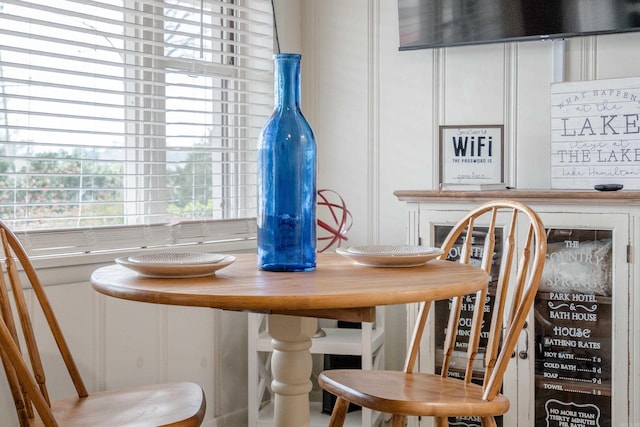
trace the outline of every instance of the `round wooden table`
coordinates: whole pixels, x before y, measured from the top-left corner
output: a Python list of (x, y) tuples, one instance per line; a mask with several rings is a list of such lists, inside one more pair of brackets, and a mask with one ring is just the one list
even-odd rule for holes
[(269, 331), (273, 341), (272, 371), (273, 377), (272, 388), (275, 394), (275, 427), (309, 427), (309, 393), (312, 387), (310, 379), (312, 367), (311, 338), (316, 331), (316, 318), (327, 318), (350, 321), (375, 321), (375, 306), (439, 300), (473, 293), (487, 286), (489, 276), (479, 268), (452, 262), (435, 260), (419, 267), (399, 268), (380, 268), (359, 266), (337, 254), (322, 253), (318, 255), (316, 271), (296, 273), (277, 273), (258, 270), (255, 254), (240, 254), (234, 263), (210, 276), (195, 278), (156, 278), (142, 277), (133, 271), (119, 265), (113, 265), (97, 269), (91, 276), (91, 283), (96, 291), (114, 297), (148, 303), (208, 307), (229, 310), (269, 313)]

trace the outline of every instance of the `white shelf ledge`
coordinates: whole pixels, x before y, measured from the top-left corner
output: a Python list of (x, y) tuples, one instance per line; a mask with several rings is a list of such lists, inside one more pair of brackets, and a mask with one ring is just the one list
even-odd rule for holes
[[(316, 354), (360, 355), (363, 354), (361, 333), (361, 329), (337, 328), (323, 328), (327, 336), (312, 339), (311, 353)], [(382, 328), (377, 328), (372, 330), (371, 343), (371, 351), (375, 353), (381, 346), (384, 340), (384, 332)], [(257, 351), (266, 352), (272, 351), (271, 338), (267, 332), (261, 332), (257, 341)]]

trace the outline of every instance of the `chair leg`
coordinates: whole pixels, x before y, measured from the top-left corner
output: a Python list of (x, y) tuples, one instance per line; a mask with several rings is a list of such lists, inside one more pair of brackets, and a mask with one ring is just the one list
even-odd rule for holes
[(331, 417), (329, 423), (328, 427), (342, 427), (344, 424), (348, 409), (349, 405), (349, 401), (340, 397), (337, 397)]
[(406, 416), (397, 414), (393, 414), (391, 422), (391, 427), (405, 427), (406, 421)]
[(497, 427), (497, 425), (494, 417), (492, 416), (488, 417), (484, 417), (481, 419), (481, 423), (483, 427)]

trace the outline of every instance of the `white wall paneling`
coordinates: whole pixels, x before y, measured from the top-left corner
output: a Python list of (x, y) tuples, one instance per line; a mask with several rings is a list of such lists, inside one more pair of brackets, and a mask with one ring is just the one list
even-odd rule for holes
[(368, 228), (367, 235), (370, 242), (379, 243), (380, 233), (380, 144), (380, 69), (379, 62), (380, 42), (379, 38), (380, 30), (379, 20), (380, 16), (380, 7), (379, 0), (373, 0), (367, 3), (368, 47), (367, 76), (368, 84), (367, 115), (368, 113), (367, 138), (369, 142), (367, 188), (368, 200)]
[(518, 106), (518, 93), (517, 89), (518, 75), (518, 43), (509, 43), (504, 45), (504, 83), (503, 94), (505, 107), (503, 113), (504, 137), (504, 152), (503, 154), (505, 183), (512, 186), (516, 181), (516, 169), (517, 143), (516, 145), (518, 130), (517, 122)]

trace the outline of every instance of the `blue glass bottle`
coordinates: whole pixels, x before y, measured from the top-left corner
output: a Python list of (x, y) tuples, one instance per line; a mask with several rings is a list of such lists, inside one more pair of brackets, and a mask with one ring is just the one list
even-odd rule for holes
[(316, 144), (312, 129), (300, 110), (300, 68), (301, 54), (275, 54), (274, 58), (275, 66), (275, 106), (274, 111), (262, 130), (258, 144), (258, 216), (257, 221), (258, 265), (260, 269), (271, 271), (310, 271), (316, 269)]

